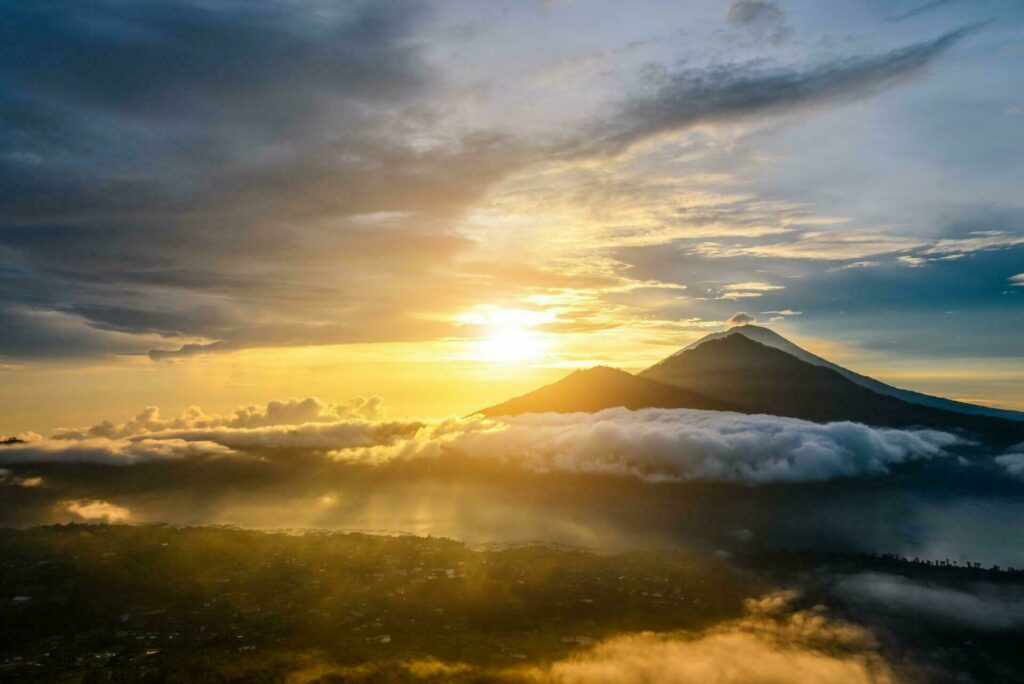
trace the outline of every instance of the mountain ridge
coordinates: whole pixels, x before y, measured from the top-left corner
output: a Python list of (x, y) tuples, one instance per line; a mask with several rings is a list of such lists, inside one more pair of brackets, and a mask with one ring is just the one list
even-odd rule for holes
[(776, 348), (810, 364), (832, 369), (853, 382), (877, 393), (895, 397), (907, 402), (959, 413), (990, 416), (1017, 421), (1024, 421), (1024, 412), (978, 405), (930, 395), (910, 390), (895, 387), (838, 365), (806, 350), (768, 328), (751, 324), (734, 326), (724, 331), (709, 334), (667, 357), (637, 375), (643, 376), (662, 366), (675, 357), (699, 347), (704, 343), (738, 334), (770, 347)]
[(831, 367), (809, 363), (789, 353), (741, 335), (722, 335), (678, 352), (636, 375), (606, 367), (578, 370), (559, 381), (480, 411), (489, 417), (544, 412), (594, 412), (608, 408), (686, 408), (784, 416), (818, 422), (852, 421), (880, 427), (907, 428), (912, 427), (971, 432), (995, 443), (1008, 444), (1024, 441), (1024, 423), (999, 417), (957, 412), (907, 401), (860, 385)]

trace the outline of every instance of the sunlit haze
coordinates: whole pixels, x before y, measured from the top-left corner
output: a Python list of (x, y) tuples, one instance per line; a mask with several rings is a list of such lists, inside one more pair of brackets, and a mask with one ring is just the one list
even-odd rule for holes
[(0, 3), (0, 682), (281, 682), (518, 682), (538, 684), (928, 684), (1024, 681), (1024, 109), (1024, 1), (1006, 0), (11, 0)]
[[(1020, 359), (1024, 258), (1020, 223), (1024, 116), (1019, 98), (1024, 59), (1017, 2), (953, 2), (897, 20), (911, 8), (874, 2), (753, 4), (741, 11), (719, 2), (621, 4), (584, 2), (323, 4), (188, 3), (170, 28), (148, 2), (125, 13), (116, 2), (52, 13), (28, 4), (9, 9), (5, 30), (4, 201), (0, 246), (5, 297), (0, 309), (0, 431), (47, 430), (156, 404), (175, 412), (199, 401), (217, 410), (283, 397), (381, 395), (399, 412), (427, 416), (463, 413), (558, 375), (554, 369), (607, 364), (636, 371), (745, 311), (821, 354), (841, 344), (844, 365), (908, 387), (986, 404), (1024, 408)], [(158, 47), (133, 37), (165, 33)], [(271, 44), (290, 56), (269, 60)]]

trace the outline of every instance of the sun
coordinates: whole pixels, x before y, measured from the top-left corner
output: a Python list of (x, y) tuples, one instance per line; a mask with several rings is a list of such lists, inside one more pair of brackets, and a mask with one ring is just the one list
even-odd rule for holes
[(478, 341), (478, 351), (480, 358), (490, 361), (510, 363), (537, 360), (543, 356), (545, 347), (543, 339), (536, 333), (517, 326), (504, 326), (497, 328), (488, 336)]
[(472, 357), (479, 360), (501, 363), (510, 363), (536, 361), (544, 357), (547, 351), (549, 336), (535, 328), (553, 319), (552, 313), (518, 309), (509, 309), (494, 307), (482, 307), (460, 317), (460, 323), (478, 326), (482, 335), (472, 342)]

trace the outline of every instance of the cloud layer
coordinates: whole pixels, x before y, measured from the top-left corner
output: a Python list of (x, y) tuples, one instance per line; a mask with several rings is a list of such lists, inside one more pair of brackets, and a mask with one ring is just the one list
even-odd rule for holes
[(354, 400), (343, 406), (328, 405), (312, 398), (244, 408), (229, 417), (207, 416), (196, 408), (175, 419), (162, 419), (152, 407), (124, 424), (105, 422), (91, 428), (59, 430), (48, 440), (9, 445), (0, 450), (0, 464), (43, 462), (129, 464), (194, 457), (217, 457), (282, 450), (318, 452), (342, 463), (378, 464), (404, 460), (453, 456), (504, 462), (542, 472), (571, 472), (628, 476), (652, 482), (710, 481), (751, 483), (823, 481), (838, 477), (885, 474), (891, 467), (908, 461), (942, 456), (945, 449), (959, 442), (955, 435), (931, 430), (901, 430), (874, 428), (854, 423), (818, 424), (789, 418), (681, 409), (610, 409), (592, 414), (528, 414), (494, 420), (478, 417), (432, 422), (373, 419), (379, 411), (379, 400)]

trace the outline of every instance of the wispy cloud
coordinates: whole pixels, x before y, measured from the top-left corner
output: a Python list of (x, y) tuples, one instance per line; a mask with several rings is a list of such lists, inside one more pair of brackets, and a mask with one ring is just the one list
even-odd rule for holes
[(960, 0), (932, 0), (930, 1), (913, 7), (903, 12), (888, 15), (885, 20), (894, 22), (903, 21), (917, 17), (956, 3), (960, 2)]
[(847, 101), (867, 96), (919, 75), (938, 58), (971, 33), (975, 28), (964, 27), (931, 40), (877, 55), (852, 57), (802, 68), (768, 68), (761, 64), (733, 64), (698, 70), (685, 70), (667, 73), (654, 83), (653, 94), (625, 103), (617, 115), (589, 129), (584, 137), (568, 149), (574, 155), (616, 154), (655, 136), (700, 124), (797, 110), (827, 103)]

